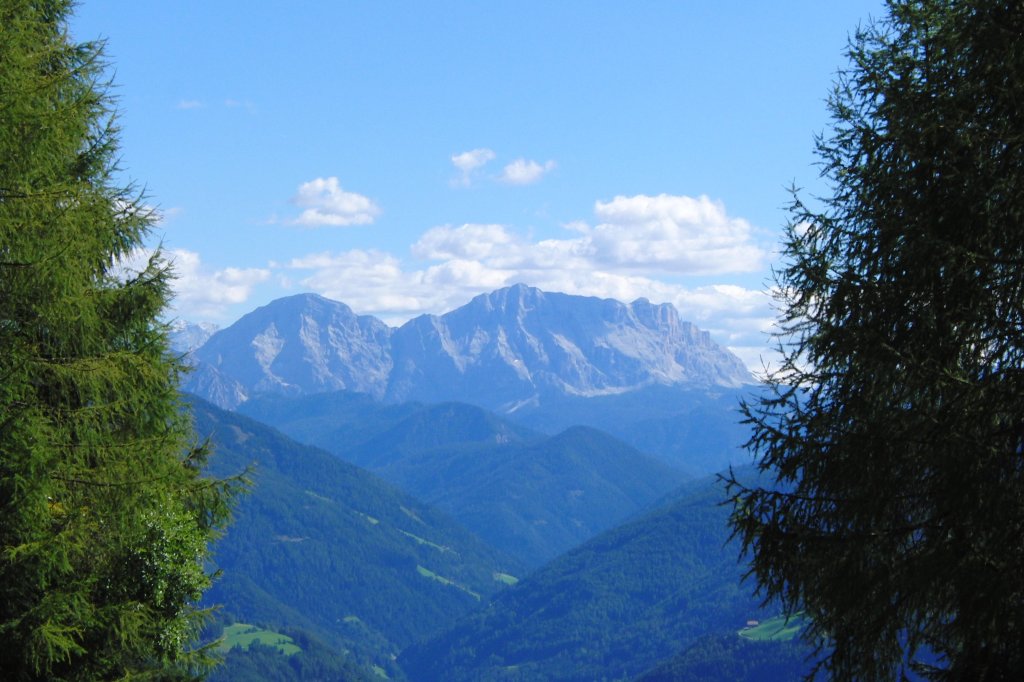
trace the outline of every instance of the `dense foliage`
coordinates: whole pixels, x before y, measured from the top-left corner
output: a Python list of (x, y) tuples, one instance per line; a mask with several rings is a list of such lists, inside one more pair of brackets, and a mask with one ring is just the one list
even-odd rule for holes
[(156, 255), (137, 272), (124, 272), (118, 265), (139, 247), (154, 218), (138, 196), (115, 182), (117, 137), (98, 44), (75, 44), (67, 35), (68, 0), (5, 0), (0, 3), (0, 505), (0, 670), (6, 680), (69, 680), (178, 678), (190, 675), (204, 662), (201, 652), (186, 652), (203, 615), (192, 606), (210, 582), (203, 569), (208, 544), (227, 517), (225, 485), (198, 478), (205, 452), (191, 448), (191, 431), (176, 394), (180, 366), (168, 355), (166, 331), (157, 320), (167, 303), (169, 271)]
[(779, 485), (767, 489), (738, 487), (733, 525), (751, 554), (758, 582), (765, 593), (812, 617), (811, 637), (823, 644), (824, 670), (835, 679), (892, 679), (932, 651), (942, 663), (929, 672), (942, 679), (1024, 679), (1024, 399), (1024, 34), (1024, 4), (1002, 0), (890, 0), (888, 17), (857, 32), (849, 50), (851, 66), (841, 74), (830, 102), (835, 130), (818, 145), (831, 193), (817, 211), (796, 202), (778, 281), (783, 310), (785, 364), (772, 378), (773, 395), (746, 408), (755, 429), (751, 444)]

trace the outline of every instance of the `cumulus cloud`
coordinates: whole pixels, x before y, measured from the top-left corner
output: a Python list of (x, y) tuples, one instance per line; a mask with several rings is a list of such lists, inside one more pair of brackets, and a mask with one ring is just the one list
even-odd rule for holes
[(189, 319), (218, 318), (231, 305), (245, 302), (250, 296), (254, 286), (269, 279), (271, 270), (260, 268), (240, 268), (230, 267), (214, 270), (204, 267), (198, 253), (183, 249), (174, 249), (167, 254), (176, 278), (173, 284), (174, 295), (173, 306), (180, 315)]
[(453, 155), (451, 158), (453, 165), (462, 172), (470, 172), (484, 165), (495, 158), (495, 154), (491, 149), (485, 148), (478, 148), (472, 150)]
[(454, 185), (468, 186), (471, 182), (473, 172), (485, 165), (496, 157), (495, 152), (487, 148), (477, 148), (471, 150), (452, 155), (450, 158), (451, 162), (460, 173), (458, 177), (452, 181)]
[(187, 100), (180, 100), (178, 103), (176, 108), (183, 110), (187, 110), (194, 109), (203, 108), (204, 105), (202, 101), (193, 99), (189, 99)]
[(286, 265), (290, 269), (309, 272), (298, 276), (299, 285), (335, 300), (343, 301), (357, 311), (378, 315), (387, 322), (397, 325), (419, 314), (444, 312), (464, 303), (472, 296), (482, 291), (502, 287), (506, 282), (504, 276), (491, 270), (477, 261), (455, 258), (424, 269), (405, 270), (397, 258), (387, 252), (355, 249), (336, 253), (325, 252), (294, 259)]
[(380, 213), (380, 208), (369, 198), (360, 194), (343, 190), (337, 177), (315, 178), (299, 186), (296, 195), (292, 197), (291, 202), (303, 210), (299, 216), (290, 221), (291, 224), (314, 227), (325, 226), (345, 226), (371, 224)]
[(542, 164), (536, 161), (519, 158), (505, 166), (499, 179), (506, 184), (519, 185), (525, 185), (532, 184), (540, 180), (542, 176), (555, 168), (556, 164), (552, 159)]
[[(181, 248), (161, 251), (162, 260), (170, 266), (173, 277), (171, 285), (173, 295), (170, 306), (176, 314), (191, 320), (206, 320), (219, 319), (226, 313), (229, 306), (246, 302), (250, 298), (254, 287), (270, 278), (271, 270), (263, 268), (244, 268), (228, 267), (220, 269), (211, 269), (204, 266), (198, 253)], [(110, 274), (122, 282), (130, 280), (145, 270), (155, 253), (154, 249), (138, 246), (113, 265)]]
[(471, 259), (482, 259), (495, 256), (513, 246), (516, 239), (502, 225), (492, 224), (466, 224), (459, 227), (443, 226), (430, 229), (412, 246), (412, 252), (415, 257), (425, 260)]
[(663, 194), (656, 196), (637, 195), (630, 197), (618, 196), (609, 202), (597, 202), (594, 210), (600, 223), (588, 234), (596, 259), (606, 264), (629, 268), (651, 268), (687, 274), (714, 274), (757, 271), (763, 264), (765, 252), (752, 242), (751, 227), (745, 220), (728, 216), (722, 203), (713, 201), (706, 196), (696, 198)]
[(765, 252), (752, 242), (751, 227), (746, 221), (728, 216), (722, 204), (703, 197), (696, 198), (662, 195), (654, 197), (639, 195), (632, 197), (617, 197), (609, 202), (597, 202), (594, 213), (600, 221), (594, 228), (580, 222), (570, 224), (569, 230), (576, 235), (563, 239), (550, 239), (531, 242), (516, 235), (501, 225), (468, 224), (459, 227), (443, 226), (428, 229), (412, 247), (413, 256), (425, 260), (444, 260), (450, 258), (480, 259), (493, 267), (520, 269), (572, 269), (629, 273), (661, 273), (675, 276), (738, 273), (756, 271), (762, 267)]

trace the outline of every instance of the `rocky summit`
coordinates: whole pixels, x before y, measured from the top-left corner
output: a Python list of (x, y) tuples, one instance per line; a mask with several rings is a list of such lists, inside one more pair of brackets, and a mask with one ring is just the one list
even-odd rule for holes
[(197, 369), (184, 387), (224, 407), (232, 407), (259, 393), (298, 395), (346, 389), (389, 401), (463, 401), (506, 412), (553, 395), (596, 396), (623, 393), (654, 385), (739, 386), (753, 380), (740, 359), (713, 341), (708, 333), (683, 320), (671, 304), (653, 304), (642, 298), (628, 304), (613, 300), (544, 292), (521, 284), (478, 296), (465, 305), (444, 315), (423, 315), (393, 329), (371, 316), (356, 315), (348, 306), (310, 293), (279, 299), (250, 313), (212, 337), (193, 353)]

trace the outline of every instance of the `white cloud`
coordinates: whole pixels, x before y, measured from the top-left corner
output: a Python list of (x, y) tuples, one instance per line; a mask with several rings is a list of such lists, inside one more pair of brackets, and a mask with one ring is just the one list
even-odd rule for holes
[(470, 172), (484, 165), (495, 158), (495, 154), (491, 149), (485, 148), (478, 148), (472, 150), (453, 155), (451, 158), (453, 165), (462, 172)]
[(412, 252), (415, 257), (425, 260), (441, 260), (467, 258), (472, 259), (484, 259), (495, 255), (512, 246), (515, 239), (503, 226), (494, 224), (466, 224), (459, 227), (443, 226), (430, 229), (412, 246)]
[(639, 274), (700, 275), (751, 272), (761, 268), (765, 253), (752, 241), (751, 228), (745, 220), (728, 217), (722, 204), (703, 197), (697, 198), (663, 195), (652, 197), (640, 195), (632, 197), (617, 197), (608, 203), (596, 202), (595, 213), (601, 222), (592, 228), (580, 222), (570, 224), (570, 230), (579, 235), (564, 239), (552, 239), (530, 242), (515, 235), (503, 226), (469, 224), (459, 227), (443, 226), (430, 229), (412, 246), (413, 256), (425, 260), (442, 260), (450, 258), (470, 258), (482, 260), (490, 266), (508, 269), (575, 269)]
[(542, 176), (556, 167), (555, 161), (551, 160), (547, 161), (543, 165), (533, 160), (519, 158), (505, 166), (499, 179), (504, 183), (516, 185), (525, 185), (532, 184), (540, 180)]
[(572, 221), (562, 225), (563, 228), (570, 231), (586, 234), (590, 232), (591, 228), (587, 222), (583, 221)]
[(483, 166), (495, 158), (495, 152), (487, 148), (478, 148), (471, 150), (455, 154), (450, 157), (452, 163), (460, 172), (459, 177), (453, 180), (452, 184), (456, 185), (467, 186), (471, 183), (471, 178), (474, 171)]
[[(184, 249), (162, 250), (163, 260), (170, 265), (173, 276), (171, 287), (173, 295), (170, 305), (177, 315), (193, 321), (221, 319), (228, 310), (229, 306), (246, 302), (252, 294), (254, 286), (268, 280), (271, 275), (270, 269), (228, 267), (212, 271), (204, 266), (198, 253)], [(144, 270), (155, 252), (153, 248), (137, 247), (113, 265), (110, 274), (122, 281), (127, 281)]]
[(608, 202), (596, 202), (595, 213), (600, 222), (588, 235), (595, 259), (611, 267), (653, 269), (682, 274), (715, 274), (756, 271), (762, 268), (765, 252), (751, 241), (751, 226), (744, 219), (728, 217), (723, 205), (704, 196), (697, 197), (662, 195), (655, 196), (638, 195), (630, 197), (619, 196)]
[(192, 99), (188, 100), (180, 100), (177, 105), (176, 109), (186, 110), (202, 108), (204, 107), (203, 101)]
[(368, 197), (356, 193), (344, 191), (340, 185), (337, 177), (315, 179), (300, 185), (296, 194), (291, 201), (303, 210), (298, 217), (290, 221), (291, 224), (307, 226), (346, 226), (367, 224), (372, 223), (381, 209)]
[(294, 259), (287, 264), (287, 268), (312, 272), (299, 278), (300, 285), (327, 297), (344, 302), (361, 313), (376, 314), (389, 323), (398, 324), (418, 314), (443, 312), (465, 303), (468, 297), (488, 288), (499, 288), (505, 284), (504, 279), (475, 260), (451, 259), (423, 270), (404, 270), (400, 261), (391, 254), (374, 250), (351, 250), (337, 253), (323, 252)]
[(179, 315), (188, 319), (219, 318), (229, 305), (245, 302), (250, 296), (254, 286), (269, 279), (271, 273), (268, 269), (229, 267), (211, 271), (203, 266), (198, 253), (182, 249), (174, 249), (167, 254), (176, 278), (172, 285), (175, 294), (172, 305)]

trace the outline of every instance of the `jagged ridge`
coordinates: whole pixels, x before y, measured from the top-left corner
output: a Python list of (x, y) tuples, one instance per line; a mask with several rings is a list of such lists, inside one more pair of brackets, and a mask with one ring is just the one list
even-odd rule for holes
[(595, 396), (626, 392), (653, 385), (738, 386), (751, 381), (749, 372), (735, 355), (713, 342), (708, 333), (683, 320), (671, 304), (653, 304), (643, 298), (628, 304), (613, 300), (544, 292), (521, 284), (476, 297), (466, 305), (445, 314), (418, 316), (395, 330), (373, 317), (356, 315), (347, 305), (309, 293), (280, 299), (250, 313), (231, 326), (213, 335), (194, 355), (202, 369), (185, 387), (225, 407), (233, 407), (257, 393), (306, 394), (342, 389), (363, 392), (382, 400), (464, 401), (507, 412), (548, 395)]

